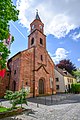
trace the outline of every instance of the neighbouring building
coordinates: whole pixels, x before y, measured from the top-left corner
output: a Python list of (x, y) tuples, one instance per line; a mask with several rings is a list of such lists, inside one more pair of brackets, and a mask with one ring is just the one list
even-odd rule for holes
[(59, 93), (70, 92), (71, 86), (71, 84), (76, 83), (76, 79), (69, 73), (64, 69), (63, 70), (57, 67), (55, 67), (55, 75), (56, 85), (56, 89), (57, 93)]
[(54, 64), (46, 49), (46, 35), (44, 33), (44, 25), (41, 20), (38, 14), (38, 12), (36, 12), (36, 16), (34, 20), (30, 25), (30, 35), (28, 37), (28, 49), (27, 49), (23, 51), (19, 52), (11, 58), (9, 59), (8, 64), (9, 69), (11, 73), (10, 76), (9, 85), (9, 89), (14, 91), (19, 90), (23, 87), (27, 88), (28, 86), (30, 89), (30, 96), (34, 96), (43, 95), (49, 94), (56, 93), (56, 85), (54, 75)]

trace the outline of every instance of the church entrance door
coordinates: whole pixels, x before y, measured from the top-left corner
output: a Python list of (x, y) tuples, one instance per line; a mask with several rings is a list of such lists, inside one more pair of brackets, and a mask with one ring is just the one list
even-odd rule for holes
[(45, 80), (41, 79), (39, 81), (39, 94), (44, 94), (44, 81)]

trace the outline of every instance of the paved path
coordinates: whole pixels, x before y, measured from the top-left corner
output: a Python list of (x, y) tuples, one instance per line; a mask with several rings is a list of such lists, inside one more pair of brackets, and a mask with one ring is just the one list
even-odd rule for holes
[[(24, 106), (27, 108), (31, 108), (32, 110), (32, 112), (28, 114), (25, 112), (21, 115), (18, 115), (14, 117), (9, 117), (1, 120), (80, 120), (80, 103), (65, 104), (59, 105), (54, 105), (50, 106), (42, 105), (40, 104), (38, 108), (36, 103), (34, 103), (28, 102), (28, 107)], [(4, 107), (6, 103), (8, 106), (9, 108), (9, 106), (8, 102), (4, 102), (1, 104), (4, 104)]]
[[(64, 95), (59, 95), (53, 96), (53, 97), (52, 105), (50, 101), (51, 101), (51, 97), (49, 96), (46, 97), (47, 100), (47, 105), (42, 104), (40, 103), (46, 99), (45, 98), (45, 97), (40, 97), (41, 101), (38, 100), (37, 103), (36, 104), (36, 99), (35, 97), (34, 101), (35, 100), (34, 102), (28, 102), (28, 106), (24, 105), (22, 105), (26, 108), (32, 109), (32, 112), (28, 114), (26, 113), (28, 112), (25, 112), (20, 115), (15, 116), (13, 117), (9, 117), (1, 120), (80, 120), (80, 94), (76, 95), (71, 94), (70, 96), (70, 94), (66, 95), (62, 94)], [(10, 105), (8, 101), (4, 101), (3, 100), (2, 105), (9, 107), (10, 107)], [(38, 107), (37, 105), (38, 105), (40, 106)], [(34, 99), (30, 99), (31, 100), (32, 100)], [(55, 106), (54, 104), (55, 101)], [(41, 104), (37, 104), (38, 103), (39, 103)]]
[(51, 105), (57, 105), (62, 104), (75, 103), (80, 103), (80, 94), (58, 94), (56, 95), (49, 96), (39, 97), (33, 98), (29, 98), (28, 101), (41, 104), (48, 105), (48, 106)]

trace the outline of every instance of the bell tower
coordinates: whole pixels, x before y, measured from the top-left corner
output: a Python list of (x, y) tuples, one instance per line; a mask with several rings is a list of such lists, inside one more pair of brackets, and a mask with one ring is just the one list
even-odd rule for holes
[(46, 36), (44, 34), (44, 25), (41, 20), (38, 14), (38, 11), (36, 11), (36, 15), (34, 20), (33, 21), (30, 25), (30, 35), (28, 37), (28, 48), (30, 48), (34, 46), (36, 47), (41, 46), (46, 49)]

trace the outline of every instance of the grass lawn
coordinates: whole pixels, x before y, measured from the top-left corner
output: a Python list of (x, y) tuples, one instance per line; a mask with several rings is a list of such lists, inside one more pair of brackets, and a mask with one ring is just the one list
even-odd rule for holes
[(0, 112), (5, 112), (11, 110), (11, 108), (5, 108), (7, 107), (0, 106)]

